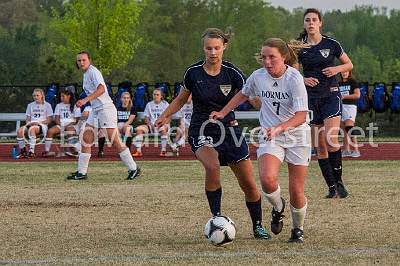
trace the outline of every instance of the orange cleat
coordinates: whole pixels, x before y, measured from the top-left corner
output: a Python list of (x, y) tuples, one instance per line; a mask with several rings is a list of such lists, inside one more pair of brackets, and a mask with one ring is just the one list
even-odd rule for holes
[(143, 155), (141, 151), (136, 151), (131, 154), (133, 157), (142, 157)]

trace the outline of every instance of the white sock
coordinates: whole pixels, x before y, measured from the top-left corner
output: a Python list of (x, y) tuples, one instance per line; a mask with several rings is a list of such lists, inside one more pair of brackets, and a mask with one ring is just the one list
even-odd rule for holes
[(277, 190), (269, 194), (263, 191), (263, 194), (268, 201), (273, 207), (276, 211), (280, 212), (281, 211), (283, 207), (283, 203), (281, 197), (281, 190), (279, 184)]
[(77, 142), (74, 146), (76, 151), (79, 152), (81, 151), (81, 146), (80, 142)]
[(53, 139), (51, 138), (46, 138), (45, 141), (45, 151), (48, 152), (49, 152), (51, 148), (52, 142)]
[(78, 172), (82, 174), (87, 174), (87, 171), (91, 155), (90, 153), (80, 153), (78, 159)]
[(166, 151), (167, 144), (168, 138), (168, 137), (164, 135), (162, 136), (161, 137), (161, 151)]
[(184, 146), (185, 142), (185, 138), (183, 137), (181, 138), (177, 141), (177, 145), (180, 146)]
[(127, 166), (129, 170), (136, 170), (137, 168), (137, 166), (134, 160), (133, 159), (129, 149), (127, 147), (125, 150), (119, 153), (119, 155), (123, 163)]
[(298, 209), (297, 209), (291, 205), (290, 205), (292, 220), (292, 225), (293, 229), (296, 228), (303, 230), (303, 227), (306, 214), (307, 204), (307, 200), (305, 204), (302, 208)]
[(143, 139), (143, 135), (137, 135), (135, 139), (135, 146), (137, 150), (137, 151), (141, 152), (141, 150)]
[(17, 138), (17, 142), (20, 150), (24, 148), (25, 148), (25, 139), (23, 138)]
[(29, 152), (35, 153), (34, 152), (36, 143), (36, 136), (29, 136), (29, 143), (30, 147)]

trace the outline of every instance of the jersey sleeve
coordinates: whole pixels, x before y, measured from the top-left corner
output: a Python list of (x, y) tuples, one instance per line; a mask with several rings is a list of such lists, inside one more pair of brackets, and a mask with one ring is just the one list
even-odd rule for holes
[(252, 74), (247, 80), (243, 87), (241, 91), (242, 94), (248, 97), (253, 97), (257, 96), (255, 92), (255, 88), (254, 75)]
[(184, 75), (183, 80), (183, 87), (191, 92), (192, 92), (193, 86), (193, 82), (191, 76), (191, 71), (189, 70), (187, 70)]
[(133, 104), (130, 111), (130, 115), (133, 115), (137, 116), (137, 112), (135, 107)]
[(57, 104), (54, 112), (54, 115), (59, 116), (60, 116), (60, 104)]
[(148, 104), (147, 102), (144, 112), (144, 117), (146, 117), (151, 118), (150, 109), (150, 104), (152, 102), (149, 102)]
[(97, 89), (97, 87), (101, 84), (103, 85), (105, 90), (107, 90), (107, 88), (103, 77), (100, 71), (96, 69), (97, 70), (92, 71), (91, 76), (93, 83), (94, 84), (96, 89)]
[(308, 98), (306, 89), (303, 78), (299, 72), (295, 79), (293, 83), (292, 96), (293, 111), (296, 112), (304, 111), (308, 111)]
[(32, 116), (31, 109), (31, 104), (28, 104), (26, 111), (26, 116), (27, 116), (31, 117)]
[(50, 103), (45, 102), (46, 114), (46, 118), (48, 117), (52, 117), (53, 115), (53, 110), (51, 105), (50, 104)]
[(236, 92), (242, 90), (246, 82), (246, 77), (240, 69), (234, 68), (233, 69), (234, 73), (233, 77), (233, 82), (234, 88)]
[(344, 52), (343, 48), (339, 42), (335, 41), (333, 41), (333, 53), (336, 58), (340, 58), (340, 57)]
[(353, 89), (359, 88), (359, 86), (358, 82), (352, 79), (350, 79), (350, 85), (353, 91), (355, 90)]

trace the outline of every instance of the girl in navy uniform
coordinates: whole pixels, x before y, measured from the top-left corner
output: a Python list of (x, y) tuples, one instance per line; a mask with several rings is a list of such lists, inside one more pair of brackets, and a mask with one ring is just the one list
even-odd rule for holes
[(202, 163), (205, 170), (205, 190), (211, 212), (213, 216), (221, 215), (221, 204), (222, 190), (220, 180), (220, 166), (229, 166), (237, 178), (240, 186), (245, 195), (246, 202), (253, 224), (254, 237), (260, 239), (270, 239), (270, 235), (262, 226), (261, 196), (257, 188), (253, 173), (252, 164), (250, 160), (248, 147), (242, 135), (232, 110), (220, 123), (212, 123), (209, 119), (211, 112), (221, 110), (245, 84), (245, 77), (241, 71), (231, 63), (222, 60), (223, 53), (227, 46), (229, 37), (220, 30), (215, 28), (208, 28), (203, 35), (203, 48), (205, 55), (205, 59), (190, 66), (184, 74), (184, 87), (176, 98), (157, 120), (157, 125), (161, 126), (169, 122), (170, 117), (181, 109), (191, 94), (193, 101), (193, 112), (189, 129), (189, 143), (198, 160)]
[[(304, 30), (300, 37), (302, 41), (311, 46), (301, 50), (298, 55), (299, 61), (303, 68), (304, 82), (306, 86), (309, 102), (309, 107), (312, 112), (313, 140), (314, 144), (317, 148), (318, 160), (322, 173), (328, 186), (329, 191), (328, 198), (332, 198), (337, 196), (346, 197), (348, 193), (342, 181), (342, 159), (340, 146), (338, 139), (342, 109), (341, 97), (336, 76), (338, 73), (351, 70), (353, 66), (349, 58), (338, 41), (327, 36), (321, 34), (322, 20), (321, 13), (315, 9), (307, 9), (304, 14)], [(336, 58), (340, 61), (340, 65), (335, 65)]]
[(123, 142), (125, 142), (127, 147), (131, 150), (132, 138), (132, 133), (133, 131), (132, 124), (137, 115), (136, 109), (135, 108), (132, 102), (131, 96), (129, 92), (124, 92), (121, 96), (121, 106), (117, 107), (117, 115), (118, 123), (117, 125), (121, 135), (123, 138)]

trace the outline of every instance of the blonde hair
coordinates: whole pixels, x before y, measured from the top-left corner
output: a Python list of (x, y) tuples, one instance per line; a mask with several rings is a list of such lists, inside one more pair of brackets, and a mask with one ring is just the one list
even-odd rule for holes
[[(309, 45), (297, 40), (291, 40), (288, 42), (286, 42), (279, 38), (270, 38), (266, 40), (265, 40), (262, 46), (263, 47), (268, 46), (266, 47), (270, 47), (277, 48), (279, 52), (285, 59), (285, 64), (292, 66), (298, 62), (298, 54), (301, 49), (310, 47), (310, 45)], [(260, 62), (261, 58), (259, 54), (256, 59)]]
[(132, 98), (130, 93), (128, 92), (123, 92), (121, 95), (121, 103), (123, 107), (122, 98), (126, 95), (128, 95), (130, 99), (129, 100), (127, 108), (130, 112), (131, 109), (133, 104), (132, 102)]
[(45, 100), (45, 95), (44, 90), (39, 88), (36, 88), (33, 90), (32, 97), (35, 92), (39, 92), (40, 93), (42, 97), (41, 104), (44, 104)]

